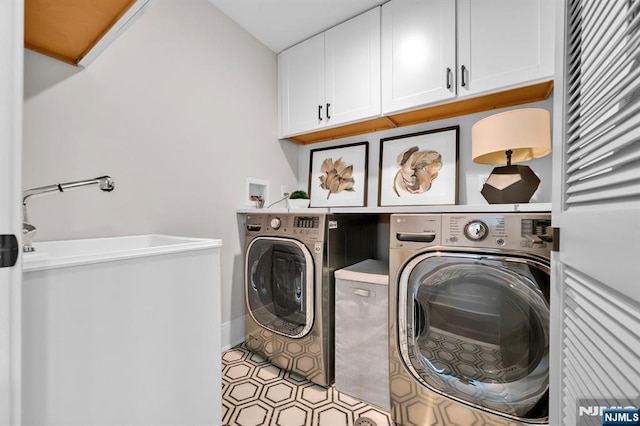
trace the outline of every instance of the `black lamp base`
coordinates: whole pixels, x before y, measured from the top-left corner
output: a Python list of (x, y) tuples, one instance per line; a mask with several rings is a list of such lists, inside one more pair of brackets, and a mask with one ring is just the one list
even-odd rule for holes
[(528, 203), (539, 186), (540, 180), (528, 166), (518, 165), (509, 165), (501, 167), (496, 167), (486, 181), (482, 188), (481, 193), (489, 204), (518, 203)]

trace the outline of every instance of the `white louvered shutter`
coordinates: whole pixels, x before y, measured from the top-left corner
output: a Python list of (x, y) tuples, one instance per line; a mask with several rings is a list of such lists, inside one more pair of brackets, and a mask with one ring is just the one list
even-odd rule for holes
[(554, 96), (554, 170), (553, 225), (560, 228), (560, 250), (553, 254), (552, 306), (551, 425), (603, 424), (590, 419), (578, 408), (586, 399), (597, 399), (605, 405), (616, 406), (638, 398), (640, 394), (640, 16), (640, 0), (563, 0), (558, 3), (558, 34), (563, 35), (557, 42), (555, 91)]

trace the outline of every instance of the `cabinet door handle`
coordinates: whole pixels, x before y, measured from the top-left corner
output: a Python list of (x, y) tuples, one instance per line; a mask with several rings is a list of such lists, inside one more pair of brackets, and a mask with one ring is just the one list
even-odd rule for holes
[(328, 103), (326, 105), (326, 113), (327, 119), (330, 119), (331, 118), (330, 114), (329, 109), (331, 105), (332, 104)]
[(318, 105), (318, 120), (320, 121), (324, 120), (322, 118), (322, 105)]
[(461, 86), (464, 87), (466, 86), (466, 82), (465, 78), (466, 70), (467, 70), (465, 66), (463, 64), (461, 67)]
[(446, 88), (451, 90), (452, 86), (451, 80), (452, 72), (451, 68), (447, 68), (446, 71)]

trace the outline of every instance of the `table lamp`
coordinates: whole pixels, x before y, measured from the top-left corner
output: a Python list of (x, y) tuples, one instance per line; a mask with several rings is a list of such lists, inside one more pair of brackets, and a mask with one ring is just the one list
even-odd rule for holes
[(481, 193), (489, 204), (510, 203), (528, 203), (538, 187), (540, 180), (528, 166), (520, 165), (512, 165), (512, 162), (521, 162), (545, 156), (551, 152), (550, 112), (544, 109), (532, 108), (512, 110), (492, 115), (477, 122), (472, 126), (472, 158), (475, 163), (497, 165), (506, 164), (506, 166), (495, 167), (483, 186)]

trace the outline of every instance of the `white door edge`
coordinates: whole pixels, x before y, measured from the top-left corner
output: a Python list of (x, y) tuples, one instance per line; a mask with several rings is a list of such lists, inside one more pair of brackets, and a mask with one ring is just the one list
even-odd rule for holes
[[(23, 0), (4, 1), (0, 6), (0, 204), (0, 234), (20, 235), (21, 211), (20, 207), (21, 191), (22, 110), (23, 100), (23, 25), (24, 7)], [(22, 275), (21, 258), (15, 266), (0, 268), (0, 425), (20, 426), (21, 422), (21, 287)]]

